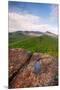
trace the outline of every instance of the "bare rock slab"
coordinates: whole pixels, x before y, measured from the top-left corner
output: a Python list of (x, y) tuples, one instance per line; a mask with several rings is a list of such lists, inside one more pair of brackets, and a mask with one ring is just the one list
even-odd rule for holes
[(25, 50), (20, 48), (21, 49), (9, 49), (9, 78), (11, 78), (16, 71), (17, 73), (17, 70), (21, 68), (25, 63), (28, 59), (29, 61), (30, 56), (31, 58), (31, 53)]
[[(31, 57), (30, 56), (30, 60), (28, 64), (27, 64), (23, 67), (21, 67), (23, 68), (19, 70), (19, 71), (11, 81), (10, 84), (9, 88), (18, 88), (31, 87), (35, 87), (40, 86), (38, 87), (43, 86), (53, 86), (58, 85), (58, 60), (57, 60), (53, 57), (47, 54), (37, 53), (33, 53)], [(39, 73), (37, 75), (34, 71), (34, 65), (35, 65), (37, 61), (38, 61), (41, 66), (41, 69)], [(23, 54), (27, 56), (24, 57), (23, 55), (22, 57), (22, 53), (20, 50), (18, 55), (20, 55), (20, 51), (21, 53), (22, 58), (21, 56), (20, 58), (22, 59), (19, 59), (24, 61), (22, 63), (25, 62), (25, 57), (28, 56), (30, 55)], [(22, 62), (18, 62), (20, 63)], [(17, 58), (16, 59), (17, 61)]]

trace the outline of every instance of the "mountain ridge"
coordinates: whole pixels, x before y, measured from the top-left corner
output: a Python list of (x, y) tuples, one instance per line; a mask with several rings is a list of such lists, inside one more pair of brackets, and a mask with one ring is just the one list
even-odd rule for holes
[(9, 34), (10, 34), (14, 33), (20, 35), (18, 34), (23, 35), (34, 36), (38, 36), (47, 35), (53, 37), (58, 37), (58, 35), (54, 33), (48, 31), (44, 32), (36, 31), (18, 31), (14, 32), (9, 32)]

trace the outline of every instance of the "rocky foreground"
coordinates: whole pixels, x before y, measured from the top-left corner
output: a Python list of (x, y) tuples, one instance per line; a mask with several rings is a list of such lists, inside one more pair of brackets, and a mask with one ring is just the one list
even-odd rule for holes
[[(33, 87), (48, 86), (53, 86), (58, 85), (58, 60), (57, 60), (53, 57), (49, 55), (41, 53), (32, 53), (28, 51), (24, 50), (26, 49), (21, 49), (21, 48), (19, 49), (9, 49), (9, 88), (20, 88), (29, 87)], [(40, 63), (42, 67), (41, 66), (41, 70), (39, 74), (34, 73), (34, 65), (37, 61), (39, 58), (39, 63)]]

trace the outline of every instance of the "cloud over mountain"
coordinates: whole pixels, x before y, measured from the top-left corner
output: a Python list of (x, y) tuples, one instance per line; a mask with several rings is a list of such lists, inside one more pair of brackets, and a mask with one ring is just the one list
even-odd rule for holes
[(54, 27), (49, 24), (45, 23), (44, 23), (43, 19), (38, 16), (35, 16), (31, 14), (19, 14), (15, 12), (9, 12), (9, 32), (11, 32), (20, 30), (25, 31), (25, 30), (32, 31), (37, 31), (35, 30), (44, 32), (48, 30), (49, 31), (57, 33), (57, 27)]

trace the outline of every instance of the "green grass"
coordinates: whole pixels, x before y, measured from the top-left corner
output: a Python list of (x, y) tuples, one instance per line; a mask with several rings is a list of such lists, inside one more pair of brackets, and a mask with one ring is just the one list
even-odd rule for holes
[(55, 57), (58, 57), (58, 38), (54, 38), (49, 36), (43, 35), (45, 36), (35, 37), (28, 36), (20, 35), (16, 36), (18, 35), (12, 35), (10, 36), (9, 34), (9, 48), (23, 48), (28, 50), (32, 52), (37, 52), (46, 53), (50, 54)]

